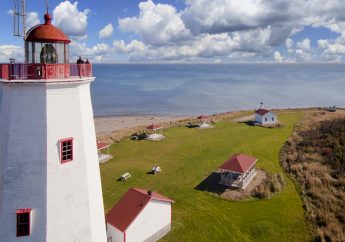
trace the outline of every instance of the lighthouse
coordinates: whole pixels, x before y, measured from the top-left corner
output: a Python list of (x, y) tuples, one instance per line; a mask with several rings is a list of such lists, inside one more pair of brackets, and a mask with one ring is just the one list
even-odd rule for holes
[(96, 144), (96, 140), (90, 91), (90, 85), (94, 79), (91, 64), (69, 64), (69, 45), (70, 41), (65, 34), (51, 23), (51, 16), (47, 13), (44, 17), (45, 23), (29, 29), (25, 41), (25, 63), (21, 64), (13, 62), (6, 64), (0, 64), (0, 221), (0, 242), (7, 242), (76, 242), (107, 242), (100, 176)]

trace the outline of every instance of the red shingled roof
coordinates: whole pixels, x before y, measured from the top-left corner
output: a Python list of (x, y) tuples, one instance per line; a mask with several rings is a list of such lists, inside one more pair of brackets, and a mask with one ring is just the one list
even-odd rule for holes
[(100, 150), (101, 150), (110, 146), (111, 145), (98, 141), (97, 144), (97, 149)]
[(205, 120), (210, 118), (210, 117), (204, 114), (198, 117), (197, 118), (201, 120)]
[(270, 112), (269, 110), (263, 109), (259, 109), (254, 113), (261, 115), (262, 116)]
[(63, 31), (51, 24), (51, 17), (48, 13), (44, 15), (45, 23), (41, 24), (34, 27), (29, 30), (26, 39), (26, 41), (37, 42), (54, 42), (70, 43), (70, 41), (67, 36), (63, 33)]
[(253, 157), (243, 154), (237, 154), (235, 155), (234, 155), (230, 158), (223, 164), (219, 167), (220, 169), (234, 172), (243, 174), (244, 173), (247, 171), (256, 163), (257, 159), (258, 158)]
[(147, 190), (135, 188), (131, 188), (110, 211), (106, 216), (106, 221), (113, 226), (123, 232), (125, 231), (151, 200), (155, 200), (173, 203), (174, 201), (155, 192), (152, 192), (151, 196), (149, 195)]
[(154, 123), (146, 128), (149, 130), (154, 130), (161, 129), (161, 126), (158, 124)]

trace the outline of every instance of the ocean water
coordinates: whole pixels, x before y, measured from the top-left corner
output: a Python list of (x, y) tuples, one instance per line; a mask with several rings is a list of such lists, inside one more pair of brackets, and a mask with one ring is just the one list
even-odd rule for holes
[(258, 108), (261, 101), (266, 108), (314, 107), (335, 105), (339, 107), (345, 107), (345, 64), (108, 64), (95, 64), (93, 72), (96, 80), (91, 87), (91, 92), (95, 116), (152, 114), (163, 115), (197, 115)]

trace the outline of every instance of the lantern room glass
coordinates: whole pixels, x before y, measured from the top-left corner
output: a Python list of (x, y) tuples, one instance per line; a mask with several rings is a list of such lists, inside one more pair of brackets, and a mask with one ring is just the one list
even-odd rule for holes
[(66, 43), (56, 43), (36, 42), (26, 42), (26, 52), (25, 50), (26, 56), (26, 63), (31, 64), (66, 64), (69, 62), (68, 53), (68, 44)]

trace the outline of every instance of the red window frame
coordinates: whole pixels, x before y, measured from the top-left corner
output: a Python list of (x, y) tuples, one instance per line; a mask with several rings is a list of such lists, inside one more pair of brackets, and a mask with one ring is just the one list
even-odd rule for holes
[(17, 209), (16, 212), (16, 235), (17, 237), (30, 236), (31, 230), (31, 208), (26, 208), (22, 209)]
[(73, 161), (73, 138), (68, 138), (60, 140), (60, 162), (63, 164), (68, 162)]

